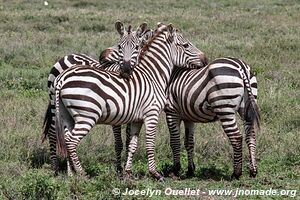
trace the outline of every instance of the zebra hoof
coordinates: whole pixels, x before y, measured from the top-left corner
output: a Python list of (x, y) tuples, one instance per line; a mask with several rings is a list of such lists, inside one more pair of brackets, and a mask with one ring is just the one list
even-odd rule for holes
[(188, 170), (186, 174), (186, 175), (188, 178), (193, 177), (194, 177), (195, 167), (194, 162), (192, 165), (188, 166)]
[(116, 174), (118, 178), (122, 180), (123, 178), (123, 173), (119, 171), (117, 171)]
[(165, 182), (165, 178), (163, 177), (162, 177), (157, 181), (164, 183)]
[(74, 172), (73, 171), (69, 171), (68, 169), (67, 173), (68, 177), (73, 177), (74, 176)]
[(123, 169), (121, 166), (117, 166), (116, 168), (116, 172), (118, 176), (121, 175), (122, 177), (123, 173), (122, 175)]
[(54, 174), (54, 176), (57, 176), (59, 171), (59, 166), (57, 162), (56, 162), (52, 164), (51, 169), (53, 170)]
[(132, 171), (130, 170), (125, 170), (124, 179), (127, 180), (132, 180), (133, 178)]
[(235, 180), (233, 179), (239, 180), (239, 179), (242, 174), (241, 172), (239, 173), (234, 172), (231, 176), (231, 180)]
[(173, 168), (172, 166), (172, 171), (173, 175), (179, 177), (179, 173), (181, 168), (181, 164), (179, 163), (174, 163)]
[(171, 177), (179, 177), (180, 176), (179, 171), (171, 171), (169, 175)]
[(258, 171), (253, 169), (251, 170), (250, 168), (250, 178), (255, 178), (258, 172), (256, 172)]
[(150, 172), (150, 173), (152, 177), (153, 177), (157, 180), (160, 181), (164, 181), (164, 177), (159, 173), (156, 171), (151, 172), (153, 171)]
[(55, 170), (54, 173), (55, 178), (57, 175), (58, 177), (58, 171), (60, 170)]
[(187, 178), (195, 177), (194, 176), (194, 171), (192, 171), (188, 170), (186, 174)]
[(83, 178), (86, 178), (87, 177), (87, 173), (86, 175), (85, 171), (79, 171), (78, 173), (78, 177), (79, 176)]
[(172, 171), (169, 175), (173, 180), (180, 180), (180, 177), (175, 175)]

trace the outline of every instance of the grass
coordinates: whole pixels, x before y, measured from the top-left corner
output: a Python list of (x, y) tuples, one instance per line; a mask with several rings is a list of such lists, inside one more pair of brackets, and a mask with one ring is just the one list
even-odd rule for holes
[[(132, 199), (147, 199), (147, 196), (114, 196), (112, 192), (113, 188), (118, 188), (123, 192), (127, 189), (139, 190), (150, 189), (163, 191), (167, 188), (180, 189), (190, 188), (205, 191), (212, 189), (228, 189), (269, 190), (270, 188), (280, 190), (298, 190), (295, 198), (299, 199), (300, 177), (300, 61), (299, 57), (300, 41), (299, 14), (300, 6), (297, 1), (264, 0), (260, 1), (232, 1), (223, 0), (215, 2), (207, 1), (148, 1), (137, 2), (132, 0), (124, 1), (113, 0), (109, 1), (64, 1), (52, 0), (47, 7), (40, 1), (1, 0), (0, 9), (0, 169), (0, 199)], [(157, 22), (172, 23), (177, 27), (200, 49), (211, 59), (223, 56), (232, 56), (240, 58), (250, 64), (257, 77), (259, 85), (259, 97), (258, 101), (262, 116), (262, 126), (257, 138), (257, 154), (259, 174), (255, 179), (250, 179), (247, 167), (248, 152), (244, 144), (244, 173), (240, 180), (229, 181), (232, 170), (232, 151), (227, 139), (219, 124), (198, 124), (195, 134), (195, 152), (196, 174), (194, 178), (177, 181), (167, 178), (165, 183), (159, 183), (148, 176), (143, 130), (140, 139), (140, 145), (134, 158), (133, 171), (138, 180), (130, 181), (119, 180), (115, 174), (113, 136), (110, 126), (99, 125), (95, 127), (79, 146), (79, 156), (88, 177), (68, 177), (63, 173), (54, 178), (50, 168), (48, 143), (41, 144), (42, 122), (48, 99), (46, 86), (48, 73), (57, 59), (70, 53), (85, 53), (97, 58), (102, 50), (115, 44), (118, 39), (118, 35), (114, 28), (114, 23), (118, 19), (135, 27), (145, 21), (154, 29)], [(156, 158), (159, 171), (166, 173), (172, 165), (168, 131), (162, 114), (157, 135)], [(187, 169), (187, 156), (182, 147), (182, 176)], [(205, 196), (201, 199), (232, 199), (232, 196)], [(184, 198), (182, 196), (173, 196), (159, 195), (151, 198), (160, 199)], [(267, 196), (267, 198), (282, 199), (290, 197), (290, 195)], [(252, 196), (251, 198), (264, 199), (264, 196)], [(248, 199), (250, 196), (237, 196), (241, 199)]]

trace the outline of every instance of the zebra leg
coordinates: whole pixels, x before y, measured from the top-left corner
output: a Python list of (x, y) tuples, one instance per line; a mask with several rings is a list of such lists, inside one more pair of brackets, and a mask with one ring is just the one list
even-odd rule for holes
[(88, 134), (88, 133), (92, 127), (90, 126), (84, 126), (84, 128), (83, 129), (82, 123), (78, 122), (77, 121), (71, 133), (67, 128), (67, 132), (65, 133), (65, 137), (66, 145), (69, 157), (71, 162), (70, 161), (70, 166), (73, 166), (75, 173), (79, 174), (80, 175), (84, 175), (84, 172), (77, 155), (77, 147), (79, 143), (84, 136)]
[(72, 177), (73, 176), (75, 171), (74, 170), (74, 166), (73, 168), (72, 162), (70, 156), (68, 156), (67, 159), (67, 173), (69, 177)]
[(152, 114), (151, 116), (146, 118), (144, 122), (145, 122), (146, 132), (145, 136), (147, 156), (148, 156), (148, 163), (149, 173), (155, 178), (160, 181), (164, 181), (164, 177), (156, 170), (155, 157), (155, 146), (156, 130), (158, 122), (158, 112), (156, 115)]
[(50, 155), (51, 167), (54, 172), (54, 175), (57, 175), (59, 170), (59, 167), (57, 159), (56, 146), (56, 138), (55, 127), (54, 129), (55, 125), (54, 123), (53, 125), (54, 120), (52, 120), (52, 122), (51, 126), (49, 130), (49, 141), (50, 151)]
[(184, 144), (188, 155), (188, 166), (187, 177), (191, 177), (194, 176), (195, 166), (193, 161), (194, 147), (194, 123), (190, 121), (184, 121), (185, 127), (185, 140)]
[(125, 141), (128, 142), (129, 142), (128, 149), (127, 159), (125, 167), (125, 173), (127, 177), (131, 178), (132, 176), (132, 169), (131, 171), (132, 165), (132, 161), (134, 154), (135, 153), (138, 146), (138, 138), (140, 131), (141, 128), (143, 123), (141, 122), (137, 122), (139, 123), (133, 123), (131, 128), (130, 135), (127, 139), (131, 138), (130, 141)]
[[(74, 165), (73, 167), (72, 162), (70, 156), (68, 155), (66, 159), (67, 161), (67, 173), (69, 177), (72, 177), (73, 176), (75, 171), (74, 170)], [(64, 130), (65, 135), (70, 134), (69, 131), (69, 130), (66, 126)], [(56, 135), (54, 132), (55, 136), (56, 138)]]
[[(129, 144), (131, 140), (131, 123), (129, 123), (128, 125), (127, 123), (126, 132), (126, 156), (128, 155), (129, 149)], [(126, 158), (127, 161), (127, 157)]]
[(257, 173), (257, 165), (255, 156), (256, 144), (256, 136), (254, 128), (255, 127), (247, 122), (246, 121), (244, 125), (245, 127), (246, 136), (245, 140), (248, 147), (249, 153), (249, 159), (250, 163), (249, 165), (250, 177), (256, 177)]
[(167, 124), (169, 129), (170, 137), (170, 145), (172, 150), (173, 156), (173, 162), (172, 173), (169, 175), (173, 176), (173, 178), (179, 177), (179, 173), (181, 168), (180, 159), (180, 124), (181, 120), (180, 119), (177, 115), (167, 112), (166, 115)]
[(54, 172), (54, 175), (57, 175), (59, 170), (59, 167), (57, 159), (56, 145), (57, 139), (56, 140), (55, 123), (55, 103), (53, 100), (54, 98), (52, 92), (49, 98), (50, 98), (50, 107), (51, 115), (50, 119), (51, 121), (48, 132), (49, 141), (50, 151), (50, 155), (51, 167)]
[(114, 136), (115, 140), (115, 144), (116, 160), (116, 170), (118, 175), (122, 175), (122, 171), (123, 171), (121, 164), (121, 155), (123, 148), (123, 144), (121, 134), (121, 126), (112, 126)]
[[(245, 132), (246, 138), (245, 136), (245, 141), (248, 147), (249, 153), (249, 167), (250, 177), (256, 177), (257, 173), (258, 173), (257, 169), (256, 156), (255, 158), (256, 142), (256, 136), (254, 126), (252, 122), (250, 121), (244, 121)], [(242, 106), (238, 111), (238, 112), (242, 119), (245, 119), (244, 115), (244, 109)]]
[(228, 137), (230, 141), (233, 148), (234, 159), (233, 161), (234, 167), (234, 171), (232, 175), (232, 178), (240, 179), (239, 178), (242, 174), (242, 135), (241, 135), (236, 123), (236, 119), (235, 114), (231, 115), (218, 115), (218, 117), (220, 120), (224, 131)]

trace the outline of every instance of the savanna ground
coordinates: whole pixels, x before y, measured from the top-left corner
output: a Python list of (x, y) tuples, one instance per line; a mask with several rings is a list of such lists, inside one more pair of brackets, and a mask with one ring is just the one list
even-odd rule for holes
[[(92, 199), (131, 198), (146, 199), (148, 196), (114, 196), (112, 192), (113, 188), (118, 188), (123, 192), (127, 188), (136, 190), (151, 189), (164, 190), (169, 187), (176, 189), (199, 189), (206, 192), (210, 189), (225, 189), (229, 190), (244, 189), (264, 190), (275, 189), (298, 190), (296, 195), (262, 196), (237, 196), (242, 199), (255, 198), (259, 199), (272, 198), (279, 199), (294, 196), (299, 199), (300, 187), (300, 61), (300, 5), (298, 1), (273, 0), (253, 1), (195, 1), (191, 0), (179, 1), (158, 1), (146, 0), (139, 2), (133, 0), (121, 1), (116, 0), (104, 1), (65, 1), (51, 0), (46, 7), (43, 1), (34, 1), (0, 0), (0, 7), (0, 165), (0, 199)], [(114, 148), (111, 127), (102, 125), (96, 126), (80, 145), (78, 153), (88, 178), (76, 177), (68, 178), (64, 172), (54, 177), (50, 168), (48, 143), (41, 144), (42, 121), (48, 100), (46, 84), (48, 74), (52, 66), (59, 58), (70, 53), (85, 53), (96, 58), (102, 50), (115, 44), (119, 37), (113, 26), (117, 18), (136, 27), (143, 22), (147, 22), (151, 28), (155, 28), (157, 22), (172, 23), (177, 27), (200, 49), (211, 59), (223, 56), (234, 56), (242, 59), (251, 65), (258, 78), (259, 88), (259, 97), (258, 101), (262, 117), (261, 131), (257, 135), (257, 156), (259, 172), (255, 179), (249, 178), (247, 149), (244, 144), (244, 173), (240, 180), (229, 181), (232, 170), (232, 151), (227, 139), (219, 124), (198, 124), (195, 135), (196, 144), (195, 149), (196, 177), (189, 179), (184, 178), (187, 165), (186, 153), (182, 147), (182, 180), (177, 181), (167, 178), (164, 184), (157, 182), (148, 175), (146, 154), (144, 142), (144, 129), (141, 134), (140, 146), (134, 158), (133, 171), (138, 180), (130, 181), (119, 180), (116, 176), (114, 166)], [(156, 158), (159, 171), (166, 175), (172, 164), (172, 156), (169, 144), (169, 135), (163, 115), (157, 132)], [(198, 197), (204, 199), (232, 199), (232, 196), (206, 196)], [(160, 195), (152, 198), (160, 199), (183, 198), (182, 196), (171, 196)]]

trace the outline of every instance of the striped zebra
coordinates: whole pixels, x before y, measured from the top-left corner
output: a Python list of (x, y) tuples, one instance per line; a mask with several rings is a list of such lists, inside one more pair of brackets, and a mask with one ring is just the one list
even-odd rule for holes
[(232, 177), (239, 178), (242, 173), (242, 136), (236, 123), (236, 111), (244, 121), (246, 140), (248, 146), (250, 158), (250, 176), (255, 177), (257, 173), (257, 166), (255, 158), (256, 139), (255, 138), (255, 124), (259, 125), (260, 116), (256, 101), (257, 91), (257, 86), (256, 79), (250, 71), (250, 67), (244, 62), (235, 58), (226, 57), (215, 60), (205, 67), (201, 69), (185, 70), (179, 68), (174, 71), (171, 78), (168, 94), (168, 102), (165, 111), (170, 134), (170, 142), (173, 154), (173, 174), (177, 177), (180, 169), (180, 123), (184, 120), (185, 130), (185, 140), (184, 144), (188, 154), (188, 169), (187, 176), (193, 176), (195, 168), (193, 160), (194, 142), (194, 123), (202, 123), (220, 121), (223, 129), (230, 141), (233, 148), (234, 156), (234, 171)]
[[(195, 67), (204, 67), (206, 59), (205, 55), (174, 29), (175, 28), (171, 25), (160, 25), (154, 33), (154, 35), (142, 49), (139, 58), (139, 62), (132, 73), (132, 78), (128, 80), (120, 78), (117, 73), (102, 70), (85, 66), (79, 66), (68, 69), (61, 74), (54, 82), (55, 92), (55, 105), (56, 109), (55, 120), (57, 138), (58, 152), (62, 157), (68, 156), (68, 172), (73, 171), (80, 174), (84, 172), (83, 171), (76, 152), (77, 146), (82, 138), (89, 133), (90, 130), (96, 123), (101, 124), (120, 125), (132, 122), (131, 133), (137, 133), (144, 122), (146, 129), (146, 147), (148, 158), (148, 166), (150, 174), (154, 177), (159, 180), (163, 179), (162, 175), (156, 171), (154, 155), (156, 129), (159, 115), (166, 103), (166, 91), (173, 67), (176, 66), (188, 68)], [(127, 160), (125, 171), (131, 174), (131, 161)], [(133, 154), (133, 148), (129, 148), (128, 156)]]
[[(127, 78), (130, 74), (128, 71), (128, 67), (132, 68), (136, 65), (139, 51), (141, 47), (141, 44), (144, 39), (143, 38), (148, 31), (146, 22), (140, 25), (137, 31), (132, 31), (130, 24), (126, 32), (122, 22), (117, 21), (115, 25), (116, 29), (120, 35), (120, 39), (118, 44), (103, 51), (99, 58), (100, 62), (84, 54), (71, 54), (66, 56), (62, 58), (56, 63), (54, 65), (50, 72), (48, 79), (48, 85), (50, 101), (49, 102), (44, 121), (43, 137), (42, 142), (47, 136), (49, 137), (50, 151), (50, 157), (51, 163), (53, 170), (57, 173), (58, 169), (56, 153), (56, 144), (55, 123), (54, 119), (55, 113), (54, 95), (54, 91), (51, 91), (50, 89), (56, 77), (65, 70), (74, 66), (79, 65), (87, 65), (91, 67), (97, 68), (101, 68), (109, 71), (113, 71), (120, 72), (120, 76)], [(115, 127), (114, 130), (116, 131), (121, 128)], [(116, 136), (120, 134), (113, 132)], [(120, 71), (120, 65), (123, 66)], [(117, 141), (120, 137), (116, 137)], [(116, 163), (120, 162), (120, 158), (118, 162)]]
[[(95, 60), (95, 59), (84, 54), (71, 54), (64, 57), (58, 60), (54, 65), (49, 74), (48, 79), (48, 89), (49, 89), (55, 78), (63, 71), (73, 66), (78, 65), (89, 65), (92, 67), (101, 68), (113, 71), (118, 71), (120, 65), (123, 65), (122, 69), (129, 71), (128, 68), (132, 68), (136, 65), (139, 51), (142, 46), (141, 43), (142, 43), (144, 34), (148, 32), (147, 25), (146, 23), (142, 23), (139, 27), (137, 31), (132, 31), (131, 24), (126, 31), (122, 22), (118, 21), (115, 23), (115, 27), (120, 36), (120, 38), (117, 45), (108, 48), (101, 52), (99, 57), (99, 61)], [(119, 65), (113, 65), (117, 63)]]

